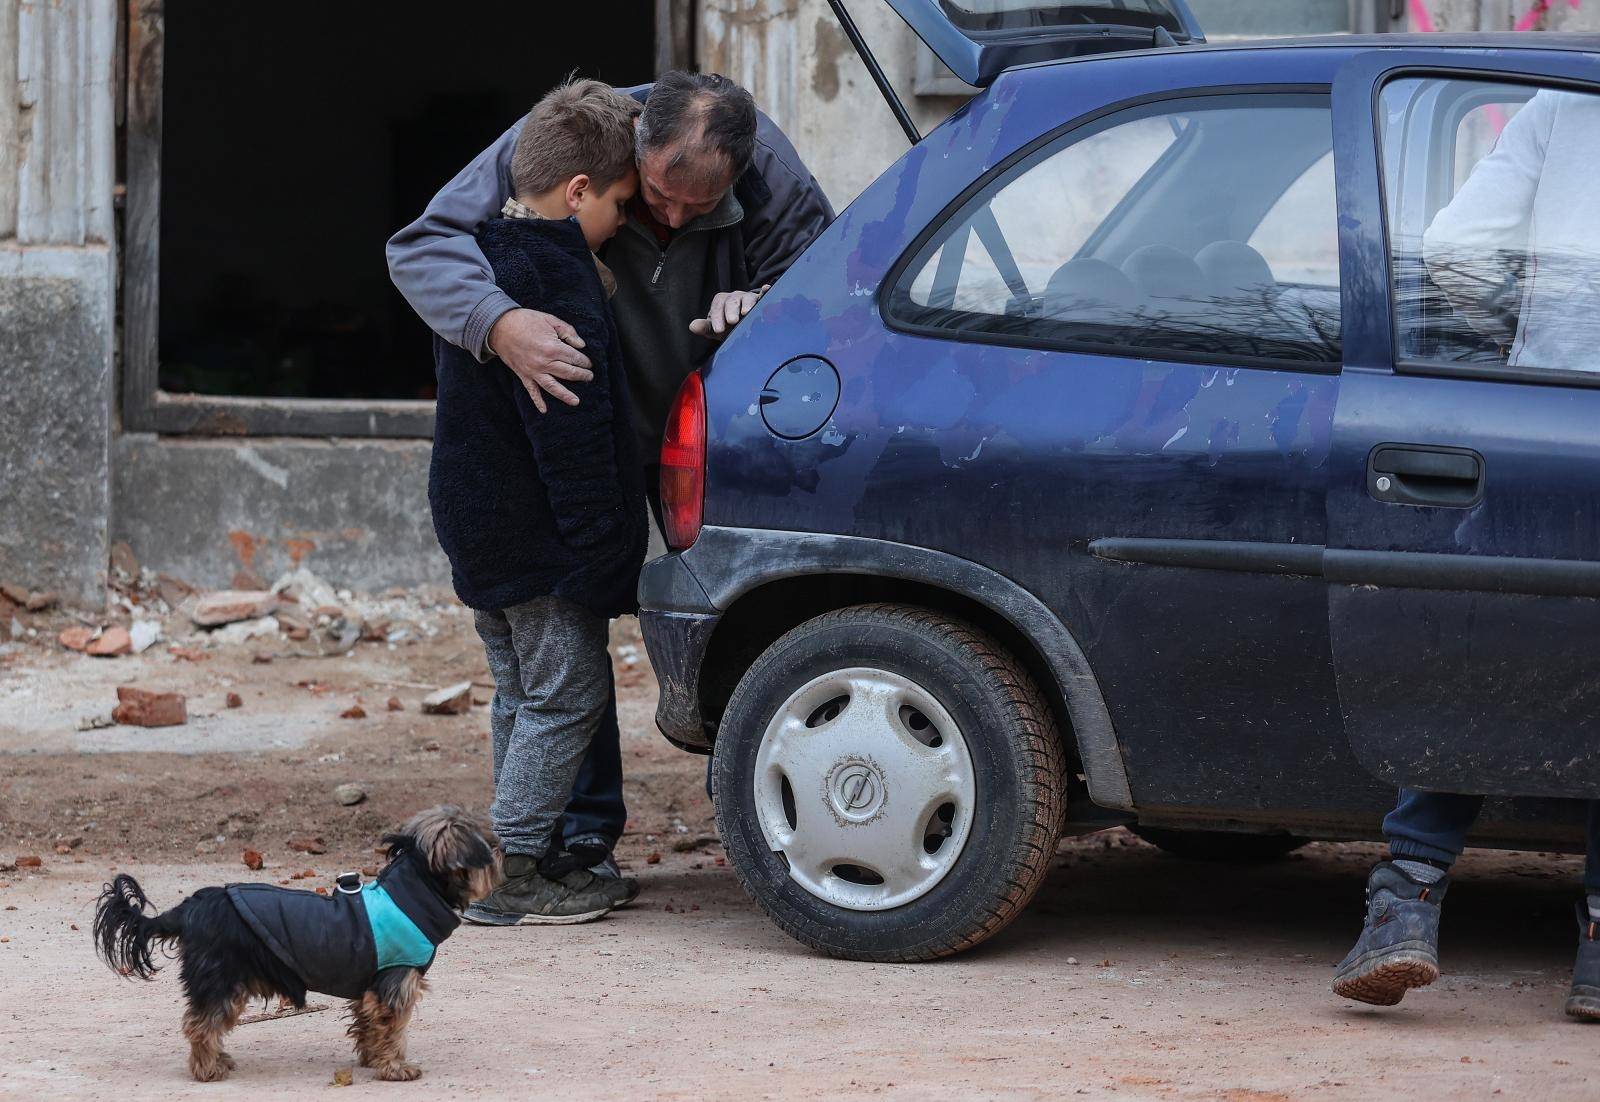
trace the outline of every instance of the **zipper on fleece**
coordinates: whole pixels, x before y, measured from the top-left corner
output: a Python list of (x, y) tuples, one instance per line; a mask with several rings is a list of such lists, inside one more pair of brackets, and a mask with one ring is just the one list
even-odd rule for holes
[(657, 285), (667, 260), (667, 251), (662, 249), (650, 280), (652, 286)]

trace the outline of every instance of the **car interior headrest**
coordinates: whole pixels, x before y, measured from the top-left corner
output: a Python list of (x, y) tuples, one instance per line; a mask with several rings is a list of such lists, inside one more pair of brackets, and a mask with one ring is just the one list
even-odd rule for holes
[(1204, 294), (1205, 282), (1199, 267), (1193, 259), (1173, 247), (1165, 245), (1147, 245), (1133, 252), (1123, 264), (1122, 270), (1144, 294), (1156, 298), (1197, 298)]
[(1077, 258), (1064, 263), (1050, 278), (1042, 296), (1045, 317), (1064, 318), (1075, 313), (1085, 315), (1086, 321), (1117, 321), (1132, 315), (1141, 301), (1141, 296), (1132, 282), (1120, 269), (1104, 261), (1088, 258)]
[(1269, 265), (1258, 251), (1243, 242), (1224, 240), (1214, 242), (1201, 249), (1195, 259), (1213, 296), (1234, 298), (1259, 295), (1264, 291), (1269, 293), (1277, 291), (1277, 283)]

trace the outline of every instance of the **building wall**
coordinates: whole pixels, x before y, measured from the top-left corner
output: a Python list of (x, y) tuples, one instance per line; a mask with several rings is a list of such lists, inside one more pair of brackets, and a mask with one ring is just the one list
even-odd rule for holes
[(1600, 31), (1600, 0), (1407, 0), (1406, 7), (1410, 28), (1419, 31), (1458, 32), (1487, 31)]
[[(701, 69), (725, 73), (751, 89), (757, 100), (791, 138), (837, 208), (842, 208), (906, 150), (905, 138), (840, 28), (826, 0), (700, 0), (697, 56)], [(1404, 0), (1403, 13), (1394, 28), (1424, 31), (1600, 30), (1600, 0)], [(924, 133), (942, 120), (962, 102), (961, 97), (917, 95), (919, 44), (914, 35), (882, 0), (848, 0), (847, 5), (886, 73)], [(1358, 31), (1387, 29), (1389, 1), (1351, 0), (1349, 26)], [(1276, 34), (1283, 21), (1272, 8), (1299, 0), (1253, 0), (1262, 7), (1261, 32)], [(1251, 0), (1233, 0), (1212, 7), (1236, 16)]]
[(113, 427), (115, 301), (114, 130), (118, 18), (116, 0), (0, 2), (0, 384), (6, 399), (0, 403), (0, 580), (58, 591), (75, 600), (95, 600), (107, 560), (110, 517), (109, 451)]

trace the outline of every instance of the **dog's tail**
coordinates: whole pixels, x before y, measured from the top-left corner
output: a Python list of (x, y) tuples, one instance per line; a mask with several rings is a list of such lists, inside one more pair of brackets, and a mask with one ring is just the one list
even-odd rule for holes
[(153, 947), (178, 941), (182, 931), (181, 906), (154, 916), (145, 913), (150, 904), (141, 887), (131, 875), (119, 874), (103, 889), (97, 905), (93, 928), (97, 952), (108, 965), (122, 975), (150, 979), (158, 969), (153, 960)]

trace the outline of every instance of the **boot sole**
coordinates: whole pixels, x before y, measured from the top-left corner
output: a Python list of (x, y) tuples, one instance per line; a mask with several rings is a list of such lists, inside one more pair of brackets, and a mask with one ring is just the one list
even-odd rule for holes
[(1588, 988), (1581, 992), (1573, 992), (1565, 1004), (1565, 1013), (1572, 1017), (1587, 1020), (1600, 1020), (1600, 990)]
[(463, 920), (473, 925), (493, 927), (506, 927), (520, 925), (566, 925), (581, 924), (597, 920), (610, 913), (615, 908), (609, 906), (574, 915), (549, 916), (525, 913), (491, 912), (479, 911), (475, 914), (469, 910), (462, 914)]
[(1409, 990), (1426, 986), (1437, 980), (1440, 974), (1437, 963), (1420, 952), (1409, 951), (1389, 955), (1367, 970), (1336, 979), (1332, 987), (1336, 995), (1371, 1005), (1390, 1006), (1398, 1004)]

